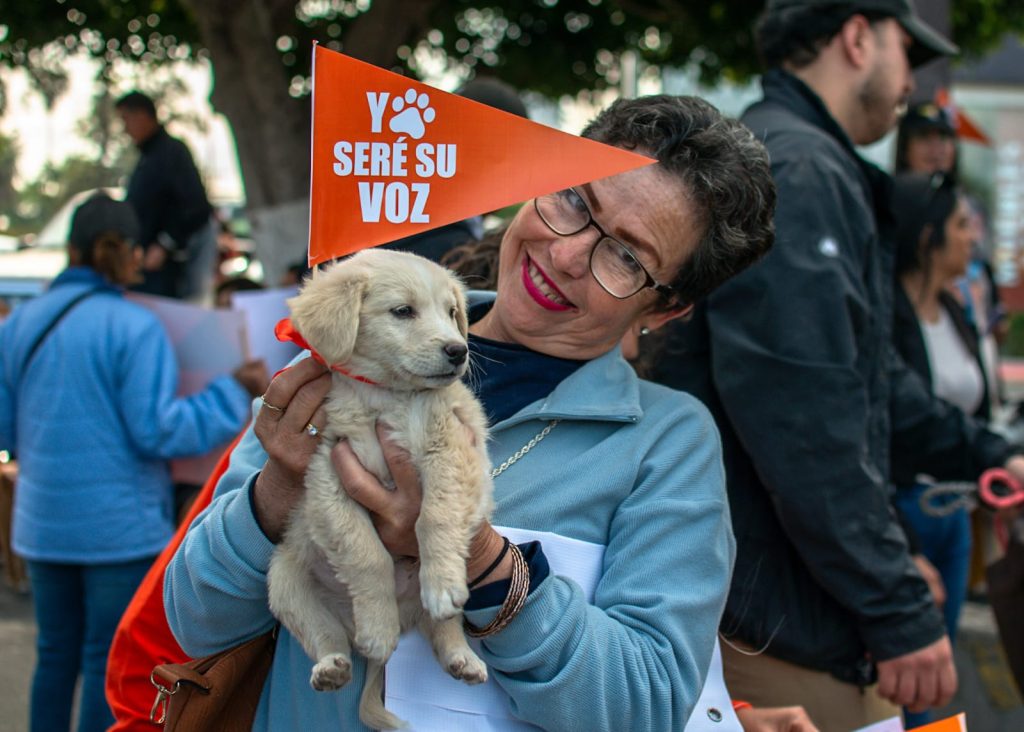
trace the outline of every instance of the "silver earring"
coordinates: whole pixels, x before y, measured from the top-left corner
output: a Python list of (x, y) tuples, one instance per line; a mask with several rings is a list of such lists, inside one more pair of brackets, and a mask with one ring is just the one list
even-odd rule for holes
[(646, 336), (650, 334), (651, 330), (647, 327), (643, 325), (640, 329), (639, 334), (640, 337)]

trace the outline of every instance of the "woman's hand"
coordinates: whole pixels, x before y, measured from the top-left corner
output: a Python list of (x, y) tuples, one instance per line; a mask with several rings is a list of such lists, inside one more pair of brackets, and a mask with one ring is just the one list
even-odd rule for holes
[(802, 706), (768, 708), (746, 707), (736, 711), (737, 715), (745, 732), (818, 732), (818, 728), (813, 724)]
[(156, 243), (151, 243), (145, 249), (141, 264), (143, 269), (147, 271), (157, 271), (163, 268), (167, 261), (168, 257), (168, 252), (164, 247)]
[[(376, 431), (388, 469), (395, 485), (393, 490), (386, 487), (362, 465), (349, 444), (344, 439), (332, 450), (331, 460), (348, 495), (367, 510), (384, 545), (393, 556), (419, 557), (419, 552), (415, 529), (422, 501), (422, 489), (418, 473), (408, 453), (388, 438), (386, 426), (378, 424)], [(473, 579), (496, 559), (503, 547), (503, 539), (485, 520), (471, 542), (467, 570), (467, 579)], [(509, 577), (511, 573), (511, 557), (507, 556), (487, 577), (487, 582)], [(472, 433), (467, 429), (467, 438), (472, 440)]]
[(267, 537), (275, 543), (280, 541), (287, 519), (303, 492), (303, 480), (310, 459), (318, 443), (319, 437), (310, 433), (309, 424), (322, 431), (327, 421), (322, 404), (330, 388), (331, 378), (324, 368), (309, 357), (280, 373), (271, 382), (263, 396), (264, 402), (255, 420), (254, 430), (269, 457), (254, 486), (254, 504), (257, 521)]
[(348, 495), (367, 510), (385, 547), (395, 556), (418, 557), (419, 553), (415, 530), (422, 500), (422, 492), (419, 476), (408, 453), (388, 438), (386, 426), (378, 423), (376, 429), (382, 452), (395, 485), (393, 491), (387, 488), (363, 466), (346, 440), (341, 440), (333, 449), (331, 455), (332, 463)]
[(265, 361), (261, 359), (252, 359), (247, 361), (233, 371), (232, 375), (253, 398), (265, 393), (269, 386), (270, 378)]

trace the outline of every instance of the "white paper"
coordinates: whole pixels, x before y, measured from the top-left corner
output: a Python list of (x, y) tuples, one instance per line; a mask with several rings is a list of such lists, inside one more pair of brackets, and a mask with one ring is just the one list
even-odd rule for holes
[(854, 732), (906, 732), (901, 717), (896, 716), (858, 729)]
[[(484, 685), (470, 686), (454, 679), (442, 670), (434, 657), (428, 641), (416, 631), (402, 635), (398, 648), (386, 667), (385, 704), (390, 711), (409, 723), (409, 729), (418, 732), (452, 732), (459, 730), (478, 732), (525, 732), (539, 728), (511, 717), (507, 695), (491, 676)], [(580, 586), (588, 602), (592, 601), (602, 570), (605, 547), (551, 533), (501, 527), (495, 528), (515, 543), (540, 540), (553, 575), (571, 578)], [(721, 656), (716, 643), (708, 678), (685, 732), (741, 732), (742, 728), (732, 708), (722, 675)], [(471, 645), (479, 653), (479, 641), (471, 640)]]
[(244, 318), (248, 337), (248, 353), (251, 358), (263, 358), (271, 375), (285, 366), (301, 351), (295, 344), (278, 341), (274, 333), (274, 328), (278, 321), (289, 315), (289, 309), (285, 300), (296, 295), (298, 291), (296, 287), (263, 290), (239, 291), (232, 294), (231, 309), (242, 314)]
[[(245, 361), (245, 323), (242, 313), (225, 310), (215, 310), (174, 299), (128, 292), (126, 297), (154, 313), (161, 322), (171, 341), (179, 371), (178, 396), (186, 396), (199, 392), (218, 376), (230, 373)], [(171, 460), (172, 476), (176, 482), (204, 484), (229, 443), (224, 443), (202, 456)]]

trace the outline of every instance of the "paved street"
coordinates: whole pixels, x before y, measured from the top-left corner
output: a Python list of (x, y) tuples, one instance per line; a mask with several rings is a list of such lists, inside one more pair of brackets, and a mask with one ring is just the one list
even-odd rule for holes
[(35, 657), (34, 649), (35, 635), (31, 604), (29, 596), (13, 592), (5, 580), (0, 576), (0, 732), (25, 732), (27, 728), (27, 702), (30, 685), (30, 677)]
[[(961, 637), (957, 649), (958, 670), (961, 682), (961, 691), (947, 710), (951, 713), (967, 710), (970, 732), (1021, 732), (1024, 728), (1024, 707), (1008, 673), (995, 640), (995, 631), (989, 610), (985, 605), (968, 604), (961, 627)], [(32, 621), (30, 598), (15, 592), (0, 578), (0, 680), (0, 732), (27, 732), (27, 701), (34, 656), (34, 625)]]

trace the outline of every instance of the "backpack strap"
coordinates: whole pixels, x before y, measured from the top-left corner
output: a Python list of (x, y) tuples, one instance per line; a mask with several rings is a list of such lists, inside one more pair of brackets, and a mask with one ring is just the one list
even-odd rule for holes
[(56, 315), (43, 330), (39, 333), (29, 349), (21, 370), (23, 376), (36, 352), (47, 337), (64, 317), (76, 306), (82, 301), (92, 295), (100, 291), (104, 287), (97, 287), (88, 289), (72, 298)]

